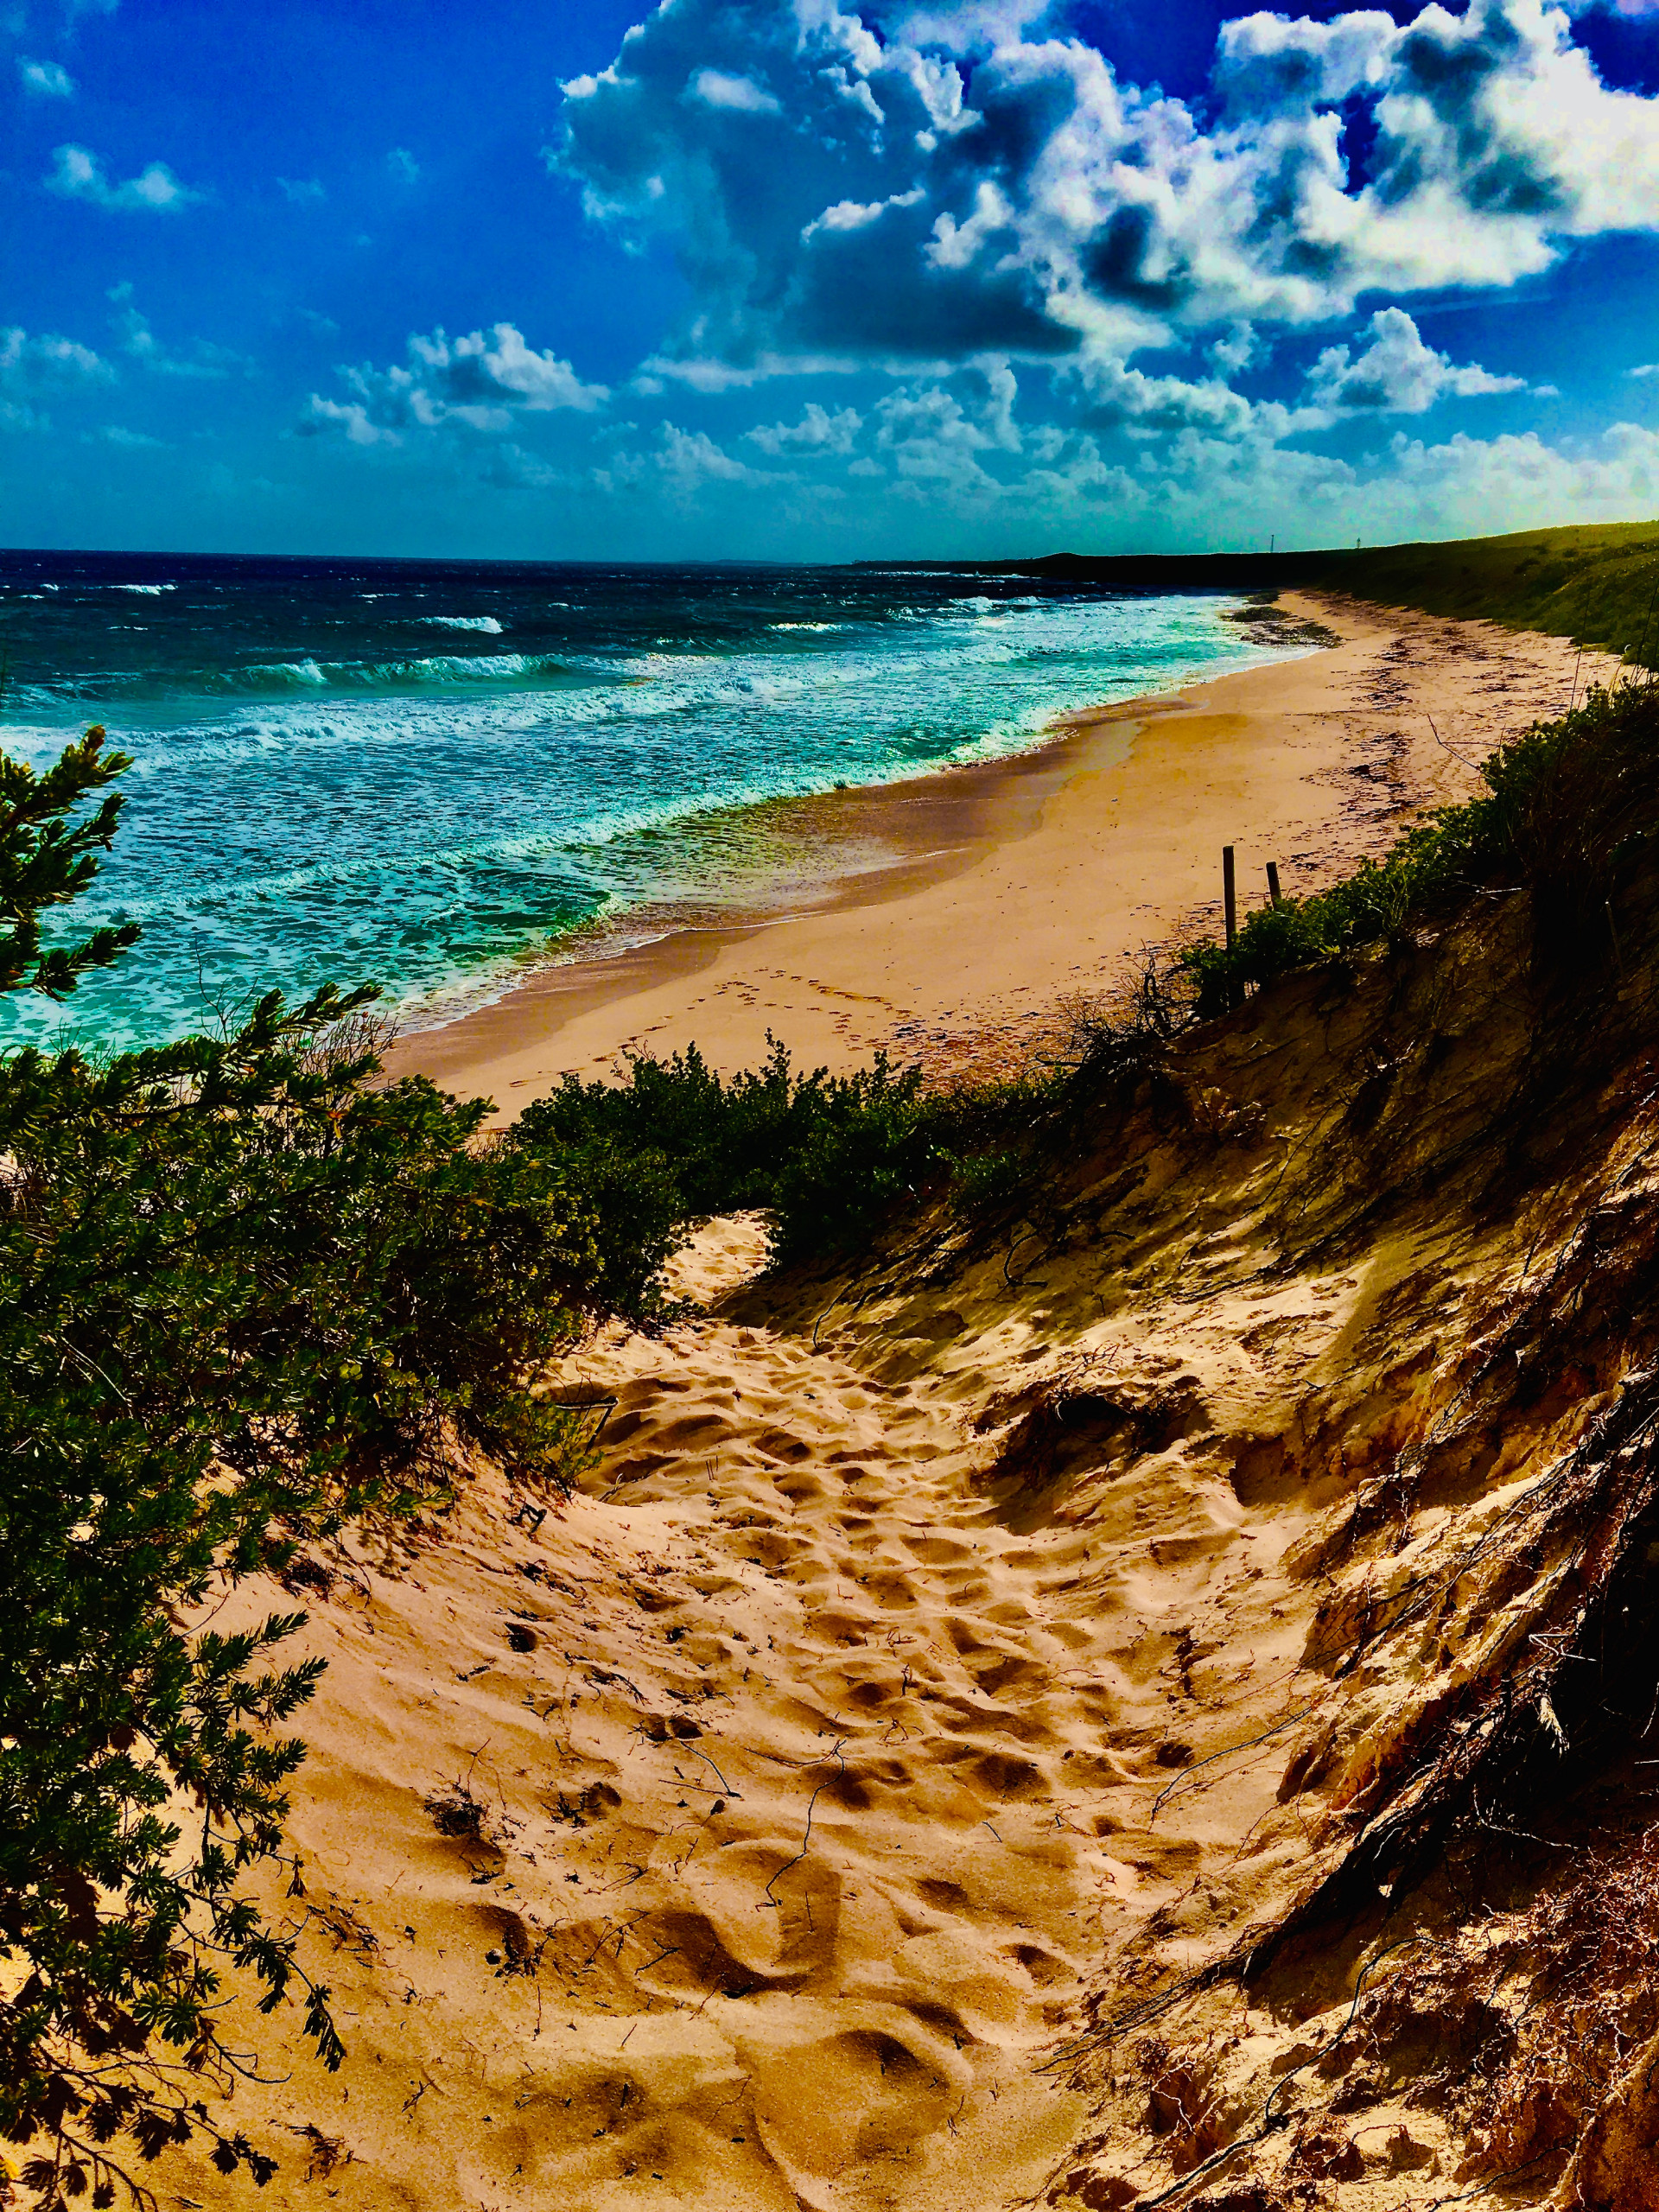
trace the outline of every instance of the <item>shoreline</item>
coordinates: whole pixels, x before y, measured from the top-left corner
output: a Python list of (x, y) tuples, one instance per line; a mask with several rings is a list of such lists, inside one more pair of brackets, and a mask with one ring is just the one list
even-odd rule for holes
[[(1046, 741), (1020, 753), (902, 781), (768, 804), (758, 810), (773, 842), (830, 864), (785, 909), (685, 906), (646, 941), (538, 968), (505, 994), (445, 1023), (397, 1037), (385, 1058), (391, 1075), (425, 1074), (446, 1090), (493, 1097), (501, 1121), (556, 1085), (563, 1072), (613, 1073), (630, 1052), (670, 1053), (694, 1042), (721, 1074), (760, 1062), (770, 1031), (789, 1046), (797, 1066), (848, 1071), (882, 1050), (938, 1079), (1007, 1072), (1071, 1028), (1067, 1001), (1108, 998), (1125, 986), (1140, 947), (1164, 944), (1218, 917), (1220, 846), (1236, 847), (1243, 904), (1265, 899), (1265, 862), (1276, 860), (1289, 893), (1313, 891), (1391, 843), (1407, 816), (1468, 795), (1492, 745), (1566, 704), (1576, 652), (1563, 639), (1285, 592), (1286, 613), (1336, 633), (1337, 645), (1065, 718)], [(1580, 690), (1611, 671), (1611, 657), (1586, 654)]]

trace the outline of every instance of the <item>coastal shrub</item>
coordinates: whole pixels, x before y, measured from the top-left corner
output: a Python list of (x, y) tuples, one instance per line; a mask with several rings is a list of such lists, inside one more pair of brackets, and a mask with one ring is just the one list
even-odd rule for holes
[(773, 1253), (784, 1259), (844, 1251), (868, 1232), (899, 1197), (914, 1192), (944, 1173), (973, 1109), (967, 1100), (927, 1093), (918, 1069), (895, 1070), (885, 1054), (851, 1075), (794, 1071), (787, 1049), (772, 1038), (768, 1060), (726, 1081), (709, 1068), (695, 1046), (663, 1061), (642, 1055), (630, 1061), (626, 1082), (613, 1084), (567, 1075), (558, 1090), (527, 1108), (511, 1132), (510, 1146), (536, 1157), (556, 1159), (596, 1215), (600, 1287), (623, 1310), (642, 1310), (658, 1269), (687, 1222), (713, 1213), (757, 1207), (774, 1214)]
[(1195, 988), (1199, 1014), (1219, 1013), (1245, 984), (1260, 985), (1294, 968), (1388, 942), (1482, 893), (1514, 889), (1529, 893), (1540, 956), (1548, 963), (1571, 966), (1611, 952), (1607, 904), (1624, 868), (1659, 824), (1659, 684), (1646, 680), (1591, 692), (1580, 707), (1496, 750), (1480, 769), (1485, 789), (1466, 803), (1441, 809), (1410, 830), (1382, 861), (1364, 860), (1354, 874), (1323, 893), (1253, 912), (1244, 919), (1234, 950), (1209, 941), (1184, 949), (1178, 964)]
[[(484, 1105), (458, 1106), (422, 1081), (379, 1085), (365, 993), (321, 991), (295, 1008), (272, 993), (226, 1033), (104, 1059), (24, 1050), (0, 1062), (0, 2139), (21, 2147), (14, 2179), (46, 2207), (143, 2190), (143, 2162), (201, 2131), (221, 2171), (269, 2177), (270, 2155), (211, 2119), (200, 2083), (234, 2074), (217, 2024), (229, 1972), (245, 1974), (267, 2011), (294, 1993), (325, 2063), (340, 2056), (325, 1991), (308, 1981), (291, 1935), (267, 1923), (245, 1891), (251, 1868), (284, 1859), (285, 1785), (302, 1754), (287, 1727), (316, 1686), (320, 1663), (281, 1654), (304, 1615), (285, 1610), (236, 1630), (192, 1625), (205, 1599), (353, 1514), (395, 1511), (449, 1482), (460, 1445), (473, 1439), (531, 1478), (561, 1480), (572, 1463), (580, 1415), (538, 1399), (530, 1385), (592, 1297), (596, 1255), (589, 1215), (556, 1159), (475, 1142)], [(11, 918), (4, 976), (58, 996), (125, 948), (130, 931), (101, 932), (69, 951), (41, 952), (38, 916), (84, 888), (118, 822), (112, 793), (77, 828), (65, 817), (124, 766), (92, 733), (43, 777), (0, 766), (0, 911)]]

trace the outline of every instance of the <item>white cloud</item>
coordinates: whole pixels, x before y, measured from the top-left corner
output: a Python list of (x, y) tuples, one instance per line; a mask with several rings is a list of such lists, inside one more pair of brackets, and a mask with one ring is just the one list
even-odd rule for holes
[(48, 189), (109, 210), (174, 212), (204, 198), (202, 194), (182, 184), (164, 162), (152, 162), (138, 175), (115, 184), (105, 175), (101, 158), (83, 147), (71, 143), (54, 149), (54, 166), (45, 181)]
[(1172, 375), (1152, 375), (1127, 365), (1121, 358), (1090, 356), (1077, 365), (1077, 380), (1086, 398), (1085, 420), (1095, 428), (1126, 426), (1134, 430), (1173, 432), (1192, 428), (1211, 435), (1241, 436), (1253, 431), (1281, 437), (1292, 425), (1287, 410), (1272, 404), (1255, 405), (1218, 379), (1190, 380)]
[(315, 393), (311, 395), (297, 427), (303, 435), (321, 435), (336, 429), (351, 443), (359, 446), (399, 445), (404, 442), (401, 432), (389, 424), (373, 418), (366, 402), (338, 402)]
[(1615, 424), (1598, 439), (1576, 448), (1552, 447), (1532, 432), (1483, 442), (1459, 435), (1433, 448), (1397, 433), (1389, 449), (1389, 470), (1372, 492), (1380, 523), (1403, 528), (1425, 513), (1435, 516), (1437, 527), (1473, 533), (1529, 526), (1535, 523), (1619, 519), (1659, 508), (1659, 434), (1630, 423)]
[[(1216, 48), (1212, 105), (1198, 106), (1122, 80), (1089, 44), (1035, 27), (1044, 11), (1020, 4), (942, 7), (884, 16), (884, 38), (835, 0), (673, 0), (631, 31), (611, 67), (567, 84), (561, 163), (580, 179), (595, 219), (671, 240), (692, 283), (696, 308), (677, 353), (741, 368), (805, 354), (959, 361), (983, 354), (1125, 358), (1140, 346), (1269, 324), (1307, 327), (1348, 315), (1363, 295), (1504, 287), (1548, 267), (1574, 238), (1659, 227), (1659, 100), (1603, 85), (1565, 13), (1545, 0), (1469, 0), (1460, 14), (1430, 0), (1409, 23), (1365, 8), (1318, 22), (1259, 13), (1224, 23)], [(789, 160), (779, 162), (775, 135), (732, 130), (732, 110), (777, 109), (791, 130)], [(1369, 124), (1364, 167), (1355, 168), (1353, 114)], [(722, 67), (687, 76), (691, 57), (714, 51)]]
[(432, 431), (451, 422), (482, 434), (505, 431), (518, 415), (566, 410), (591, 413), (607, 402), (607, 387), (582, 382), (568, 360), (531, 348), (517, 328), (505, 322), (452, 340), (442, 330), (411, 336), (408, 342), (409, 364), (378, 369), (368, 365), (341, 370), (353, 397), (341, 402), (313, 394), (300, 428), (314, 432), (336, 429), (358, 445), (400, 444), (410, 432)]
[(592, 470), (592, 481), (605, 493), (637, 495), (643, 488), (658, 488), (677, 505), (688, 505), (708, 486), (760, 488), (785, 486), (795, 481), (788, 474), (758, 470), (727, 452), (705, 432), (686, 430), (667, 420), (658, 426), (659, 442), (654, 452), (624, 447), (613, 453), (605, 464)]
[(411, 185), (418, 181), (421, 174), (419, 164), (410, 151), (402, 146), (391, 149), (386, 157), (386, 168), (393, 181), (402, 185)]
[[(1433, 446), (1397, 432), (1383, 450), (1362, 462), (1285, 447), (1267, 437), (1216, 437), (1192, 427), (1146, 447), (1133, 467), (1111, 457), (1094, 435), (1049, 427), (1029, 440), (1033, 464), (1014, 477), (982, 476), (951, 488), (960, 513), (996, 518), (999, 533), (1016, 526), (1020, 542), (1036, 546), (1085, 531), (1094, 543), (1143, 550), (1156, 545), (1228, 548), (1267, 542), (1270, 530), (1311, 544), (1462, 536), (1565, 522), (1606, 520), (1659, 510), (1659, 433), (1622, 423), (1585, 445), (1551, 446), (1532, 433), (1482, 441), (1459, 435)], [(947, 486), (938, 479), (910, 484), (911, 495), (925, 506)]]
[(1397, 307), (1377, 310), (1370, 321), (1370, 342), (1355, 356), (1344, 344), (1322, 351), (1307, 379), (1307, 398), (1314, 408), (1328, 412), (1333, 421), (1353, 410), (1421, 414), (1442, 398), (1509, 392), (1524, 389), (1523, 378), (1491, 374), (1476, 364), (1457, 365), (1424, 343), (1411, 316)]
[(39, 410), (40, 402), (55, 394), (68, 394), (113, 384), (116, 373), (92, 349), (58, 334), (31, 336), (19, 327), (0, 328), (0, 426), (17, 429), (43, 427), (46, 418)]
[(850, 407), (830, 414), (818, 402), (808, 402), (800, 423), (749, 428), (744, 435), (766, 453), (775, 457), (790, 451), (828, 457), (847, 455), (852, 452), (855, 439), (862, 426), (862, 417)]
[(1636, 365), (1627, 370), (1626, 374), (1632, 378), (1643, 378), (1659, 374), (1659, 362)]
[(162, 448), (165, 442), (152, 435), (131, 429), (121, 425), (105, 425), (98, 435), (105, 442), (128, 449)]
[(1210, 359), (1224, 374), (1235, 374), (1251, 365), (1265, 350), (1262, 341), (1251, 325), (1246, 322), (1236, 322), (1212, 342), (1209, 349)]
[(675, 490), (685, 495), (709, 481), (743, 484), (759, 484), (775, 480), (728, 454), (703, 431), (688, 432), (670, 422), (662, 425), (662, 449), (656, 461), (661, 474)]
[(751, 77), (725, 73), (708, 67), (698, 70), (688, 84), (688, 96), (710, 108), (751, 114), (777, 115), (782, 112), (779, 101)]
[(324, 202), (328, 195), (321, 181), (314, 178), (297, 180), (279, 176), (276, 182), (285, 199), (292, 205), (316, 205)]
[(1009, 234), (1014, 227), (1014, 210), (995, 182), (982, 178), (976, 186), (973, 211), (961, 224), (947, 210), (936, 217), (931, 238), (923, 250), (925, 259), (936, 269), (958, 270), (968, 268), (988, 241), (999, 234)]
[(642, 362), (634, 379), (639, 388), (661, 390), (665, 380), (681, 384), (705, 395), (751, 387), (779, 377), (853, 373), (864, 365), (853, 357), (812, 354), (782, 355), (766, 353), (741, 366), (721, 359), (696, 354), (682, 357), (652, 355)]
[(254, 365), (246, 356), (202, 338), (193, 339), (181, 351), (167, 347), (157, 339), (148, 319), (133, 305), (131, 283), (123, 283), (112, 288), (108, 296), (118, 310), (111, 321), (123, 351), (154, 373), (177, 378), (215, 379), (251, 372)]
[(513, 442), (491, 448), (479, 475), (480, 480), (499, 489), (509, 491), (543, 491), (571, 487), (575, 480), (565, 471), (562, 471)]
[(986, 469), (982, 458), (999, 448), (998, 412), (995, 408), (972, 410), (955, 391), (938, 385), (912, 385), (902, 388), (878, 403), (876, 447), (891, 462), (901, 483), (925, 484), (935, 493), (947, 491), (957, 501), (996, 497), (1002, 486)]
[(76, 87), (67, 70), (58, 62), (31, 60), (21, 57), (17, 62), (24, 92), (34, 98), (67, 99), (73, 96)]

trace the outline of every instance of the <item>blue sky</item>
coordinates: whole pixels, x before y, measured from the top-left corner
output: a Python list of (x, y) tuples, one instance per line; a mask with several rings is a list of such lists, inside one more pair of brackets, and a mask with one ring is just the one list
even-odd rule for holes
[(1659, 0), (1249, 11), (1205, 0), (983, 0), (918, 7), (821, 0), (670, 0), (652, 12), (606, 0), (0, 0), (0, 542), (16, 545), (566, 558), (950, 556), (1351, 543), (1659, 513)]

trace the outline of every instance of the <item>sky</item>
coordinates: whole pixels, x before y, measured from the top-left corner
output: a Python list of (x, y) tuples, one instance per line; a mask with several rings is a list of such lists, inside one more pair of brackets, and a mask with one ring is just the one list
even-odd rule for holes
[(0, 0), (0, 543), (12, 546), (591, 560), (954, 558), (1366, 543), (1659, 514), (1659, 0), (1492, 0), (1249, 11), (1217, 0)]

